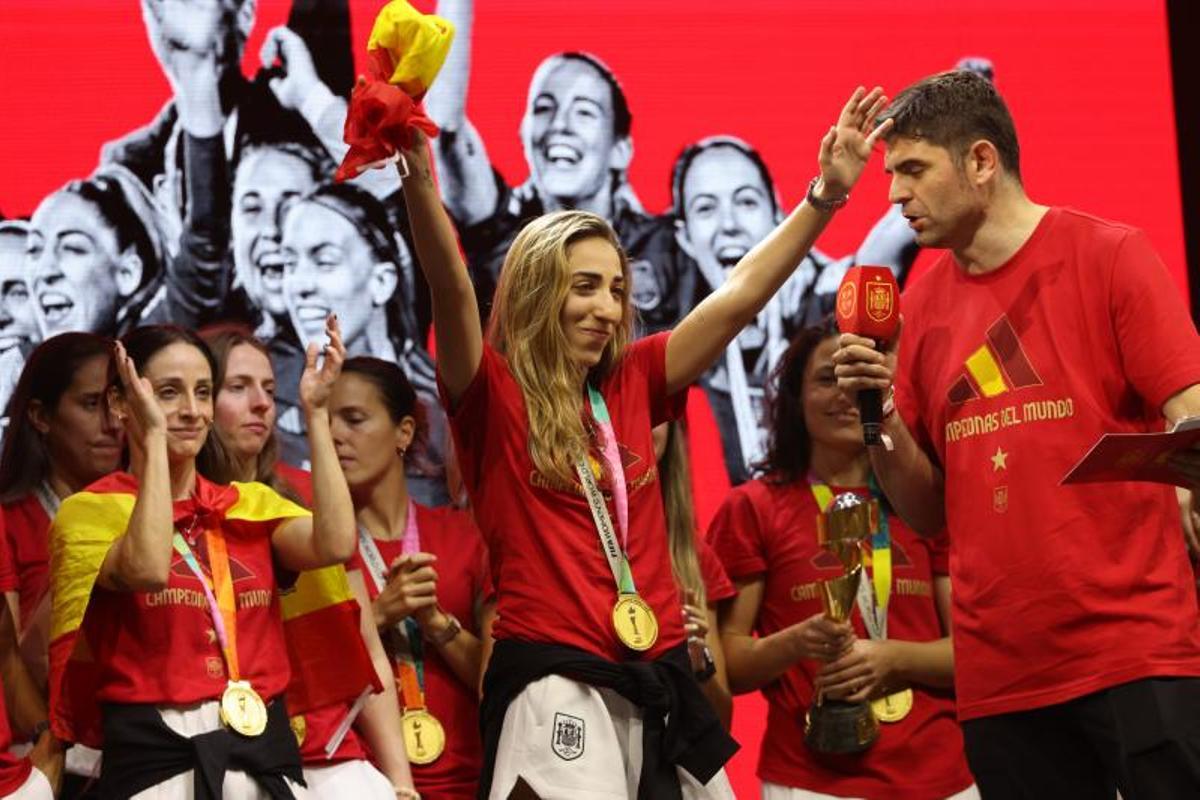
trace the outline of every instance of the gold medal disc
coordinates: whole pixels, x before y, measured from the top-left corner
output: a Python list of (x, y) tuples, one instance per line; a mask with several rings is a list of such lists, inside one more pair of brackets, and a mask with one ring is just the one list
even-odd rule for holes
[(403, 711), (402, 720), (402, 733), (406, 751), (409, 761), (414, 764), (423, 765), (431, 763), (441, 756), (445, 748), (445, 732), (440, 722), (424, 708)]
[(221, 721), (232, 730), (245, 736), (252, 737), (260, 735), (265, 730), (267, 722), (267, 711), (265, 703), (247, 681), (230, 681), (221, 697), (219, 713)]
[(655, 644), (658, 634), (658, 624), (653, 611), (637, 594), (621, 594), (612, 612), (613, 624), (619, 639), (628, 648), (635, 651), (644, 651), (649, 649)]
[(878, 720), (885, 723), (893, 723), (901, 721), (911, 712), (914, 702), (914, 695), (911, 688), (906, 688), (902, 690), (871, 701), (871, 707)]

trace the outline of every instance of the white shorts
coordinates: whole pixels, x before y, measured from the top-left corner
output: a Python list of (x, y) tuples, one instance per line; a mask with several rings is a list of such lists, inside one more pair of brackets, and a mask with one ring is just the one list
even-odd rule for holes
[(303, 772), (308, 788), (309, 797), (313, 800), (344, 800), (349, 797), (355, 800), (395, 800), (396, 793), (389, 779), (367, 761), (359, 759), (321, 766), (305, 766)]
[(69, 774), (90, 778), (97, 778), (100, 773), (102, 755), (101, 751), (81, 744), (75, 744), (66, 749), (64, 771)]
[[(762, 800), (855, 800), (842, 797), (764, 782), (762, 786)], [(972, 785), (966, 789), (946, 799), (947, 800), (980, 800), (980, 794), (976, 786)]]
[(35, 767), (31, 771), (25, 782), (13, 792), (4, 796), (3, 800), (55, 800), (51, 785), (45, 776)]
[[(489, 800), (505, 800), (520, 776), (542, 800), (626, 800), (636, 798), (642, 763), (642, 710), (611, 689), (598, 688), (553, 674), (529, 684), (509, 705), (498, 745)], [(684, 770), (678, 770), (684, 800), (722, 800), (735, 797), (723, 769), (703, 786)]]
[[(159, 710), (165, 724), (176, 733), (189, 738), (220, 729), (222, 725), (219, 716), (219, 703), (215, 700), (188, 707), (161, 707)], [(193, 800), (194, 770), (188, 770), (131, 796), (130, 800)], [(268, 794), (244, 771), (228, 770), (225, 774), (222, 789), (223, 800), (269, 800)], [(297, 800), (312, 800), (305, 788), (285, 778)]]

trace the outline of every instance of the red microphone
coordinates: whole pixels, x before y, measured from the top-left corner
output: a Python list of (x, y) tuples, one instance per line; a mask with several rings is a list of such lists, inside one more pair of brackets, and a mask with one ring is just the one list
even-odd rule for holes
[[(880, 348), (897, 334), (900, 322), (899, 303), (899, 287), (891, 270), (885, 267), (873, 266), (855, 266), (848, 270), (842, 281), (837, 294), (835, 313), (839, 331), (875, 340), (875, 347)], [(858, 402), (866, 445), (882, 445), (882, 394), (880, 390), (859, 390)]]

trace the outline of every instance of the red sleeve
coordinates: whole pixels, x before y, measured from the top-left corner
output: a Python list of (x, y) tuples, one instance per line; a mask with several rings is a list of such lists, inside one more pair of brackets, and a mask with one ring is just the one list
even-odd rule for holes
[(13, 560), (8, 537), (4, 520), (4, 512), (0, 508), (0, 592), (17, 592), (18, 586), (15, 573), (12, 566)]
[(1200, 381), (1200, 341), (1194, 324), (1176, 286), (1143, 232), (1129, 231), (1117, 247), (1112, 267), (1110, 303), (1113, 322), (1124, 374), (1153, 410), (1158, 411), (1172, 395)]
[[(895, 408), (897, 413), (919, 447), (937, 463), (934, 447), (922, 411), (922, 399), (919, 389), (920, 377), (916, 372), (920, 358), (915, 354), (921, 345), (920, 314), (911, 314), (902, 329), (898, 352), (896, 372), (893, 379)], [(909, 292), (904, 295), (906, 301), (915, 300), (918, 305), (920, 301)]]
[(482, 473), (483, 449), (489, 417), (489, 405), (494, 389), (494, 383), (506, 369), (502, 356), (485, 341), (483, 345), (480, 362), (475, 374), (460, 398), (456, 408), (451, 402), (439, 372), (437, 382), (440, 400), (447, 413), (456, 447), (460, 470), (465, 485), (472, 490), (478, 486)]
[(695, 545), (708, 603), (712, 605), (736, 596), (737, 590), (729, 578), (719, 558), (710, 545), (701, 538), (697, 536)]
[(943, 530), (938, 536), (924, 539), (929, 549), (931, 573), (935, 576), (949, 576), (949, 540), (947, 532)]
[(624, 357), (627, 363), (621, 365), (621, 369), (634, 368), (646, 375), (648, 394), (650, 405), (650, 423), (652, 427), (680, 418), (685, 410), (687, 395), (686, 388), (669, 396), (666, 391), (666, 352), (670, 331), (664, 331), (641, 339), (629, 346)]
[(731, 491), (716, 513), (708, 529), (707, 540), (722, 563), (729, 578), (737, 580), (767, 572), (767, 561), (763, 526), (759, 511), (746, 489), (754, 484), (745, 484)]

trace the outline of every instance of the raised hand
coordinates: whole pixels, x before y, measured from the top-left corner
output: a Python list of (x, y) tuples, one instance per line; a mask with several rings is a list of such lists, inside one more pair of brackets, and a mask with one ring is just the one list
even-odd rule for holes
[(346, 352), (336, 315), (330, 314), (326, 321), (326, 334), (329, 340), (323, 351), (324, 356), (318, 369), (318, 360), (322, 350), (315, 342), (311, 342), (306, 349), (305, 368), (300, 380), (299, 393), (302, 406), (308, 413), (325, 409), (336, 381), (341, 373), (342, 366), (346, 358)]
[(260, 59), (264, 68), (271, 70), (277, 60), (282, 63), (282, 74), (270, 79), (269, 86), (284, 108), (298, 111), (317, 85), (321, 83), (308, 47), (301, 36), (285, 26), (278, 26), (268, 32), (260, 50)]
[(876, 126), (875, 119), (889, 101), (880, 86), (868, 91), (860, 86), (853, 93), (842, 110), (835, 126), (831, 127), (821, 141), (818, 161), (825, 195), (829, 199), (845, 196), (858, 180), (876, 143), (892, 126), (892, 119)]
[(181, 52), (197, 53), (214, 52), (221, 46), (220, 37), (224, 13), (221, 0), (142, 0), (142, 12), (152, 49), (167, 75), (173, 83), (176, 77), (172, 74), (172, 57)]
[(132, 359), (128, 356), (122, 343), (118, 341), (114, 346), (114, 354), (118, 375), (124, 390), (116, 409), (118, 418), (122, 421), (130, 438), (142, 444), (153, 434), (164, 434), (167, 427), (166, 418), (154, 394), (153, 388), (149, 380), (139, 375)]
[(172, 89), (182, 127), (191, 135), (204, 138), (215, 136), (224, 124), (218, 90), (220, 71), (219, 56), (222, 45), (222, 28), (224, 11), (219, 0), (194, 0), (184, 3), (177, 0), (143, 0), (142, 9), (152, 48)]

